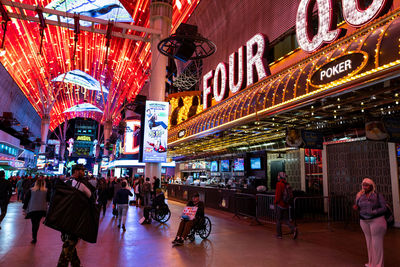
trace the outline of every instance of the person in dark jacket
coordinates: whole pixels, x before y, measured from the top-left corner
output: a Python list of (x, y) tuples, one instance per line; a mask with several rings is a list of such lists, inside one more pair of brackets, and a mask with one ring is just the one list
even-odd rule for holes
[(144, 220), (143, 224), (149, 224), (151, 223), (150, 212), (152, 210), (163, 208), (163, 206), (166, 206), (164, 193), (162, 192), (160, 188), (159, 188), (157, 189), (156, 190), (156, 196), (153, 198), (152, 205), (144, 208), (144, 212), (143, 210), (145, 221)]
[(118, 180), (113, 181), (113, 210), (117, 211), (116, 212), (115, 214), (113, 211), (113, 215), (117, 217), (118, 219), (117, 203), (115, 202), (116, 196), (118, 191), (122, 188), (121, 183), (122, 180), (120, 179), (116, 179)]
[[(0, 226), (1, 224), (1, 223), (5, 217), (7, 212), (7, 208), (11, 197), (12, 195), (12, 190), (11, 183), (7, 180), (5, 178), (5, 173), (2, 169), (0, 172), (0, 208), (1, 212), (0, 219)], [(1, 230), (1, 225), (0, 228)]]
[(47, 208), (49, 200), (49, 191), (47, 190), (45, 181), (42, 179), (38, 179), (35, 183), (34, 187), (29, 190), (25, 198), (25, 201), (23, 207), (25, 211), (26, 215), (25, 219), (31, 219), (32, 227), (32, 239), (31, 243), (36, 245), (37, 239), (37, 235), (39, 228), (41, 219), (46, 216)]
[[(24, 179), (23, 183), (22, 184), (23, 195), (25, 198), (25, 196), (28, 192), (32, 186), (33, 182), (33, 179), (32, 179), (28, 177), (29, 178)], [(24, 198), (21, 200), (24, 201)]]
[(281, 223), (282, 219), (288, 226), (291, 230), (293, 235), (293, 239), (297, 239), (298, 232), (297, 228), (289, 221), (289, 204), (283, 201), (283, 196), (287, 182), (286, 181), (286, 173), (284, 172), (279, 172), (278, 175), (278, 182), (276, 185), (275, 197), (274, 201), (276, 213), (276, 224), (277, 236), (275, 236), (279, 239), (282, 239), (282, 234)]
[(199, 195), (200, 194), (196, 193), (192, 196), (192, 200), (188, 202), (187, 206), (190, 207), (197, 207), (197, 211), (196, 212), (195, 217), (193, 220), (181, 219), (177, 234), (175, 238), (172, 242), (175, 245), (180, 245), (184, 243), (184, 241), (189, 234), (192, 228), (199, 220), (200, 219), (204, 217), (204, 203), (199, 199)]
[(99, 181), (98, 185), (97, 183), (98, 189), (98, 201), (101, 206), (103, 210), (103, 216), (105, 216), (106, 211), (108, 194), (108, 190), (106, 182), (104, 178), (101, 178)]
[[(68, 267), (70, 262), (73, 267), (80, 266), (80, 260), (77, 254), (76, 248), (79, 238), (73, 235), (66, 233), (62, 233), (61, 238), (63, 242), (62, 250), (58, 262), (57, 267)], [(72, 175), (65, 183), (69, 184), (85, 194), (88, 199), (93, 199), (92, 186), (84, 179), (85, 171), (85, 167), (81, 164), (77, 164), (72, 167)]]
[(127, 211), (129, 206), (129, 196), (133, 196), (132, 192), (125, 187), (127, 187), (127, 183), (128, 182), (124, 181), (121, 184), (122, 188), (117, 191), (114, 201), (116, 203), (118, 211), (118, 228), (120, 228), (121, 227), (121, 223), (122, 221), (122, 228), (124, 232), (126, 229), (125, 227)]

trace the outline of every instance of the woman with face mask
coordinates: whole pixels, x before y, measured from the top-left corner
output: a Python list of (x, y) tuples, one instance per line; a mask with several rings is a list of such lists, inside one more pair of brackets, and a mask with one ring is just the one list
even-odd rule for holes
[(384, 215), (386, 211), (386, 203), (382, 194), (376, 193), (376, 187), (374, 182), (370, 178), (365, 178), (362, 182), (362, 188), (356, 197), (356, 202), (352, 208), (359, 211), (360, 219), (360, 224), (365, 236), (368, 253), (368, 263), (364, 265), (367, 267), (384, 267), (384, 256), (383, 241), (387, 226)]

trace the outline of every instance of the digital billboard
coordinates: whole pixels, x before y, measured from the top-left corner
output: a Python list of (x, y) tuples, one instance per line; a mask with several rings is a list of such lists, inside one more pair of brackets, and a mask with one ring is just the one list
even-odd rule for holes
[(212, 161), (210, 164), (210, 171), (213, 172), (218, 172), (218, 162), (216, 161)]
[(169, 102), (150, 101), (146, 101), (145, 115), (144, 120), (144, 130), (143, 143), (142, 150), (143, 148), (142, 158), (143, 162), (166, 162), (167, 153), (168, 123)]
[(250, 166), (252, 170), (261, 170), (261, 160), (258, 156), (257, 158), (250, 158)]
[[(44, 8), (52, 9), (65, 12), (82, 15), (94, 18), (97, 18), (105, 20), (112, 20), (118, 22), (134, 22), (131, 16), (128, 12), (119, 1), (115, 0), (54, 0)], [(64, 17), (45, 13), (45, 19), (55, 20), (54, 21), (60, 20), (62, 22), (73, 23), (73, 19), (69, 19)], [(92, 24), (86, 21), (82, 21), (79, 23), (83, 26), (89, 26)]]
[(233, 167), (233, 171), (244, 171), (244, 158), (237, 158), (234, 160)]
[(230, 170), (230, 161), (228, 160), (221, 160), (220, 171), (223, 172), (229, 172)]
[(126, 123), (126, 127), (124, 139), (124, 154), (138, 154), (139, 152), (140, 136), (140, 121), (138, 120), (127, 120)]
[(108, 89), (103, 85), (101, 89), (100, 86), (100, 82), (95, 79), (91, 76), (84, 72), (76, 69), (77, 70), (73, 70), (66, 73), (61, 74), (52, 80), (54, 82), (61, 82), (75, 84), (79, 86), (83, 87), (89, 90), (98, 91), (104, 90), (103, 91), (103, 93), (109, 93)]
[(78, 104), (64, 111), (63, 113), (72, 112), (97, 112), (104, 113), (100, 109), (89, 103), (81, 103), (83, 104)]

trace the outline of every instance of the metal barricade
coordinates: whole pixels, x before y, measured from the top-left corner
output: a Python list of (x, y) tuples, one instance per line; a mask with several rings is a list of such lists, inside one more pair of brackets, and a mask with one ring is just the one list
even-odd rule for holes
[(333, 222), (342, 222), (346, 224), (357, 222), (357, 218), (351, 208), (351, 201), (347, 198), (343, 196), (331, 196), (327, 197), (321, 196), (317, 196), (315, 197), (296, 197), (294, 200), (294, 207), (292, 215), (296, 223), (319, 222), (325, 222), (329, 225)]
[(244, 216), (254, 218), (256, 218), (256, 209), (257, 205), (256, 200), (256, 196), (252, 194), (239, 193), (235, 193), (235, 216), (239, 217), (240, 216)]
[(258, 221), (260, 221), (268, 223), (276, 223), (276, 214), (275, 210), (274, 201), (275, 196), (273, 195), (261, 194), (257, 194), (256, 197), (256, 205), (257, 203), (256, 212), (256, 217)]

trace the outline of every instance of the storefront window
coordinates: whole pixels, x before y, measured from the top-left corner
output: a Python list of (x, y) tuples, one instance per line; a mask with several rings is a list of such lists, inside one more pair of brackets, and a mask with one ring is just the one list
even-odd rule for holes
[(322, 150), (316, 149), (305, 149), (305, 162), (306, 184), (306, 193), (313, 195), (323, 195), (323, 186), (322, 181), (323, 177), (322, 168)]

